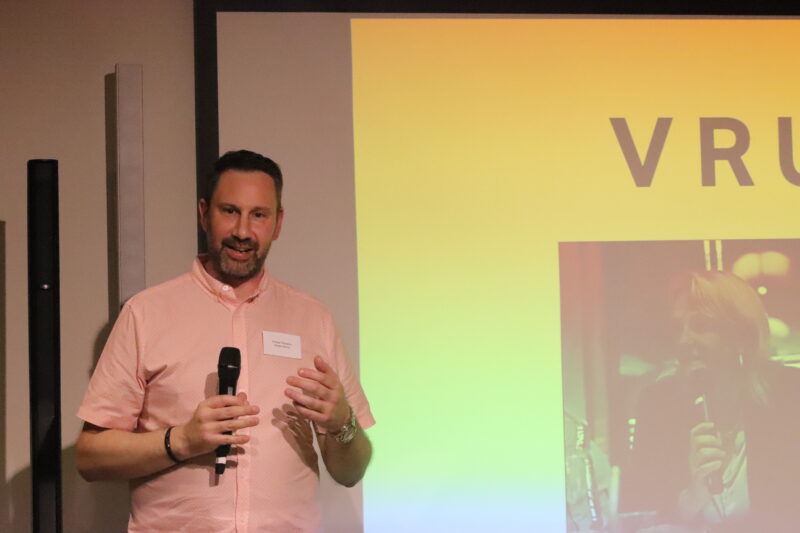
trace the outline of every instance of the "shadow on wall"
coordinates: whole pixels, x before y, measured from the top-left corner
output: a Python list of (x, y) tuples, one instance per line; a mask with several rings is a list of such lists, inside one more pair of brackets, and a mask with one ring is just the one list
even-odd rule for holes
[[(129, 490), (127, 481), (87, 483), (79, 475), (76, 468), (76, 450), (74, 445), (61, 450), (62, 478), (63, 530), (71, 533), (122, 532), (126, 531), (129, 512)], [(14, 475), (3, 487), (0, 499), (3, 503), (0, 513), (0, 531), (23, 533), (31, 530), (32, 489), (31, 484), (31, 468), (27, 467)], [(95, 342), (93, 363), (88, 370), (90, 374), (95, 366), (111, 328), (110, 322), (99, 331)], [(5, 467), (5, 423), (0, 428), (0, 467)], [(0, 397), (0, 418), (5, 418), (4, 393)], [(4, 363), (5, 350), (3, 341), (0, 345), (0, 362)], [(5, 321), (0, 319), (0, 333), (4, 333)], [(62, 412), (62, 418), (70, 419), (74, 414)], [(0, 383), (0, 389), (5, 390), (5, 378)], [(0, 274), (2, 274), (3, 261), (0, 254)], [(0, 301), (4, 293), (0, 292)]]
[[(81, 479), (75, 467), (75, 445), (62, 450), (63, 530), (71, 533), (122, 532), (126, 531), (128, 518), (128, 482), (106, 482), (90, 484)], [(29, 466), (13, 476), (5, 486), (9, 496), (4, 519), (0, 524), (0, 530), (18, 533), (31, 532), (31, 470)]]

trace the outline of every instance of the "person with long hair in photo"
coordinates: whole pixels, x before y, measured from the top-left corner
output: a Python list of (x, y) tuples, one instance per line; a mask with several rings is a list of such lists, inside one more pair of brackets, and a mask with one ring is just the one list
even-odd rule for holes
[(651, 531), (728, 532), (742, 533), (798, 531), (800, 508), (794, 501), (795, 488), (800, 480), (800, 427), (794, 411), (800, 400), (800, 371), (770, 360), (770, 333), (767, 315), (758, 293), (743, 280), (724, 271), (691, 272), (679, 279), (673, 291), (672, 314), (677, 323), (678, 359), (644, 391), (638, 403), (636, 426), (629, 460), (622, 470), (620, 504), (627, 510), (655, 512), (657, 527)]

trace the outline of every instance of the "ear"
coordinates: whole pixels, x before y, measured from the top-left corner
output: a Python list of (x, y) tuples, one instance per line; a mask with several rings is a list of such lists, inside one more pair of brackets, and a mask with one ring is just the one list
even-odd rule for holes
[(203, 230), (207, 232), (208, 230), (207, 218), (208, 212), (209, 207), (205, 200), (206, 199), (201, 198), (198, 203), (198, 207), (199, 221), (201, 226)]
[(278, 239), (282, 227), (282, 223), (284, 215), (284, 209), (281, 207), (277, 214), (276, 220), (275, 231), (274, 229), (272, 240)]

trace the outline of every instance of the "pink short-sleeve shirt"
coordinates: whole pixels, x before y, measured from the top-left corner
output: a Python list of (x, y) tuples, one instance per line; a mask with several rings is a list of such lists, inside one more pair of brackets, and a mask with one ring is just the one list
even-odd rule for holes
[[(219, 477), (213, 476), (213, 454), (198, 457), (152, 476), (132, 481), (130, 532), (265, 532), (286, 533), (315, 531), (319, 522), (317, 495), (319, 464), (313, 445), (313, 430), (307, 422), (296, 418), (285, 391), (285, 379), (302, 367), (313, 368), (313, 357), (320, 354), (336, 371), (362, 428), (375, 424), (366, 397), (347, 357), (328, 310), (315, 299), (264, 274), (252, 296), (239, 301), (232, 288), (210, 277), (198, 258), (189, 273), (137, 294), (125, 304), (108, 340), (78, 412), (78, 417), (96, 426), (139, 432), (153, 431), (187, 422), (199, 402), (218, 393), (217, 366), (220, 349), (226, 346), (239, 348), (242, 358), (237, 390), (246, 392), (250, 402), (261, 407), (260, 425), (245, 430), (252, 440), (229, 456), (227, 471)], [(263, 332), (294, 335), (300, 338), (300, 359), (272, 354)]]

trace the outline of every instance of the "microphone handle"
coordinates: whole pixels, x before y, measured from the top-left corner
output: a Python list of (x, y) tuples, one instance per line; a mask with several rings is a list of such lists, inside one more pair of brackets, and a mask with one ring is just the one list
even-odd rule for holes
[[(224, 444), (217, 447), (215, 451), (216, 460), (215, 467), (215, 474), (220, 475), (224, 473), (226, 466), (226, 459), (230, 452), (231, 448), (231, 444)], [(235, 395), (235, 385), (229, 385), (226, 387), (221, 384), (220, 387), (220, 394)], [(231, 435), (232, 431), (224, 431), (223, 435)]]
[(718, 495), (722, 493), (724, 488), (722, 478), (722, 473), (718, 471), (710, 473), (706, 480), (709, 492), (713, 495)]
[[(722, 493), (724, 488), (722, 478), (722, 472), (721, 469), (711, 473), (707, 476), (705, 481), (709, 491), (712, 495), (718, 495)], [(711, 417), (709, 413), (708, 399), (706, 394), (704, 394), (702, 403), (703, 407), (705, 422), (711, 422)]]

